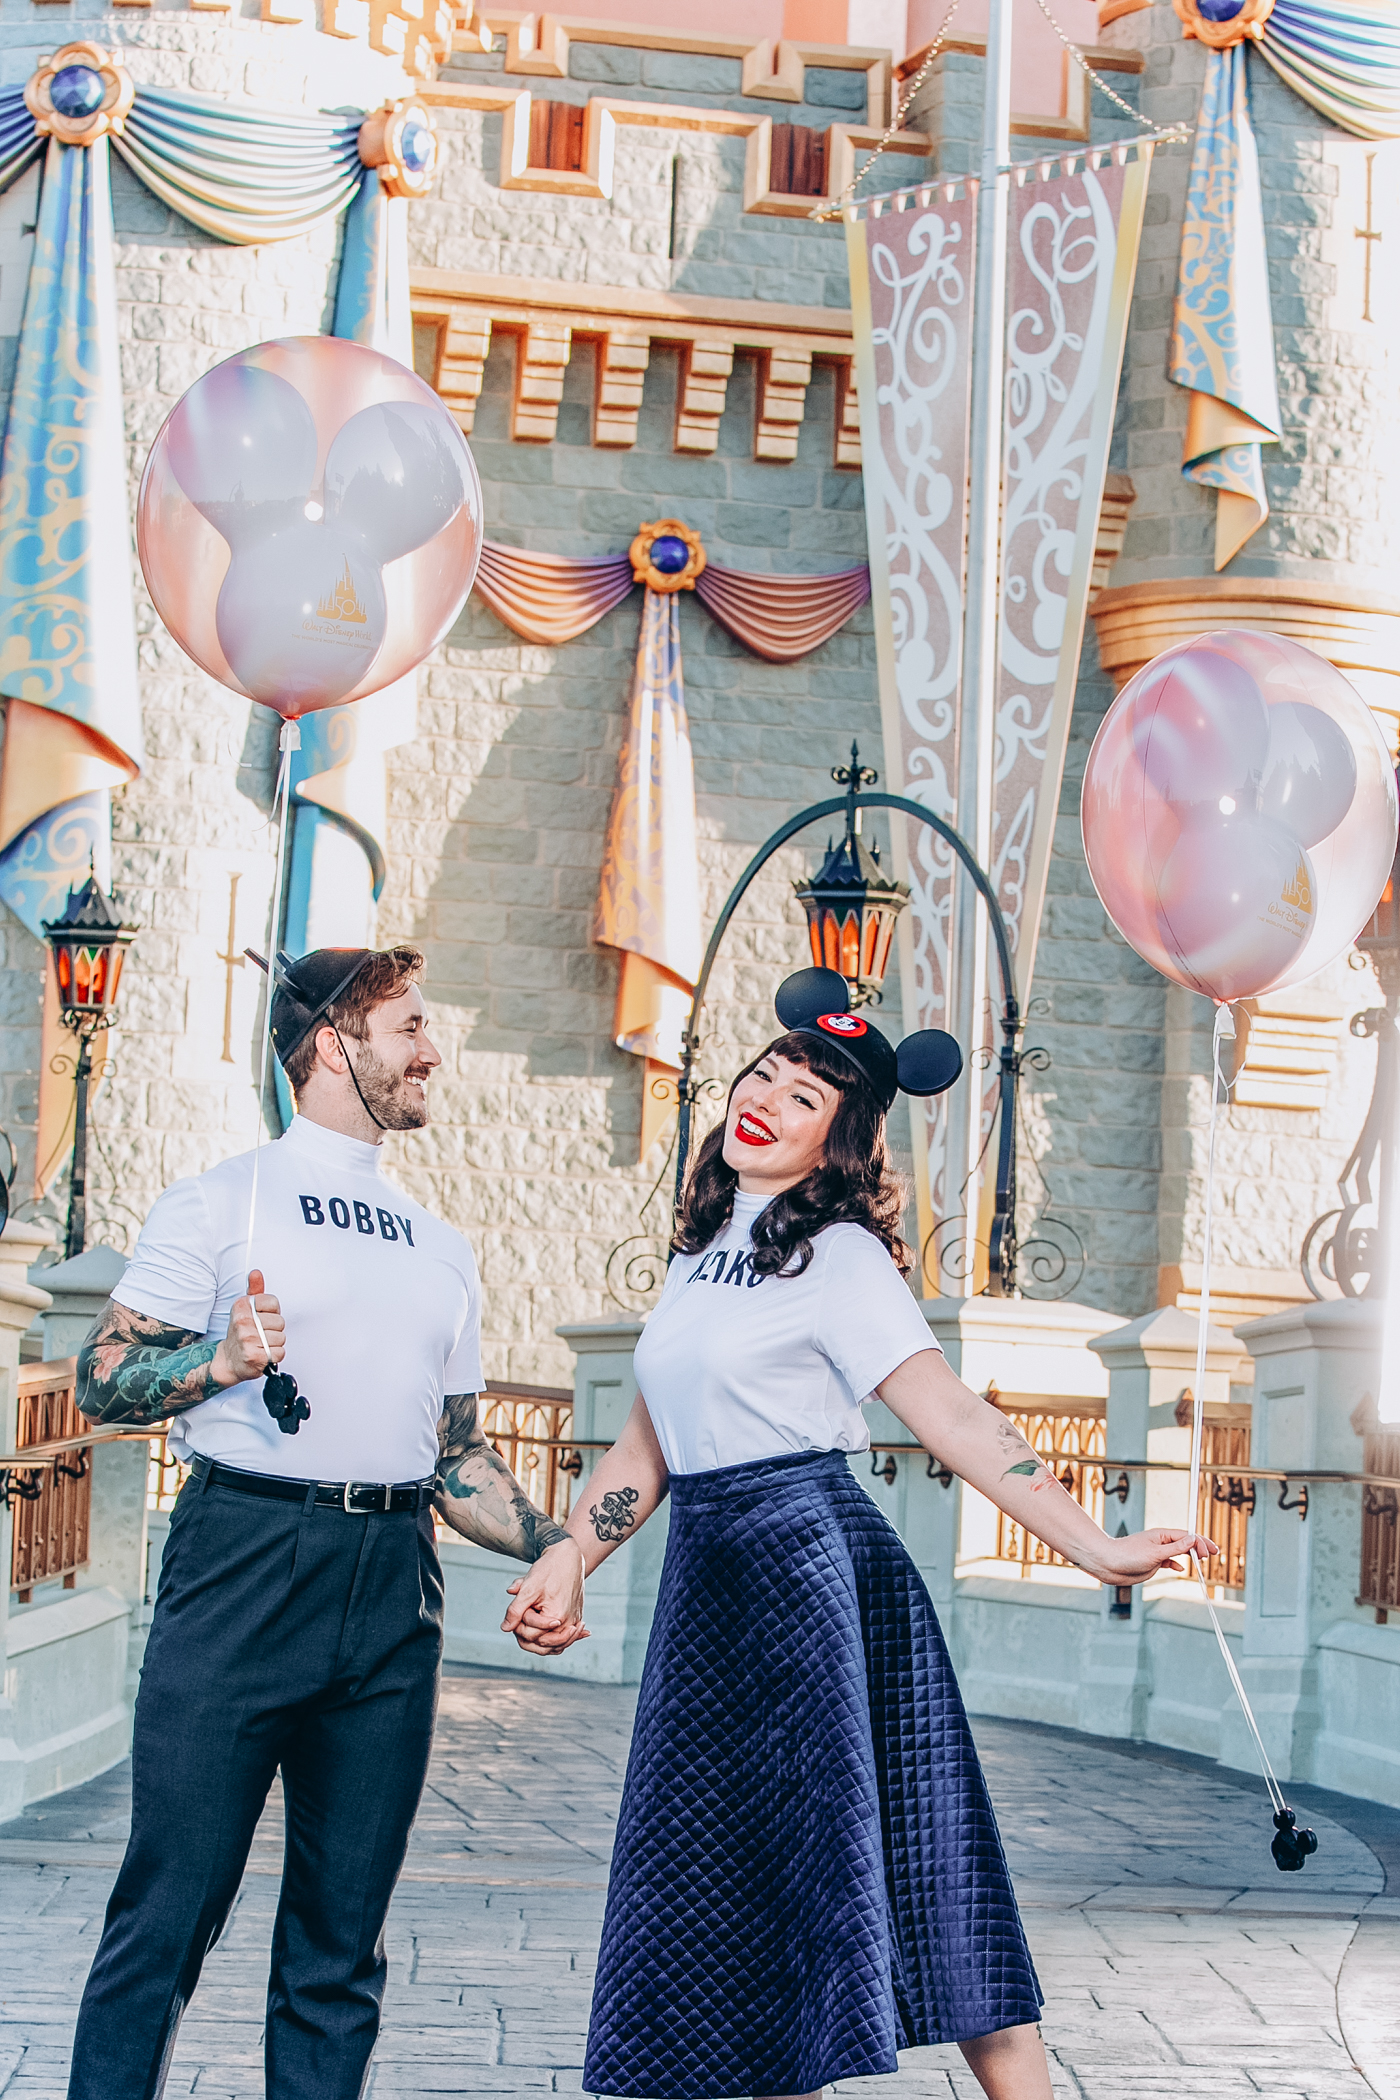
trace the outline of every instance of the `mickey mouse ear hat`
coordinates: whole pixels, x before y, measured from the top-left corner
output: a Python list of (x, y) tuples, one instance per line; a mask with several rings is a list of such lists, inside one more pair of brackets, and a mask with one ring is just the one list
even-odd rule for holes
[[(280, 1063), (285, 1067), (288, 1058), (347, 989), (376, 951), (350, 948), (320, 948), (294, 960), (279, 950), (274, 960), (270, 1035)], [(251, 960), (266, 971), (266, 960), (251, 950), (244, 950)]]
[(778, 1018), (788, 1032), (813, 1036), (833, 1048), (858, 1070), (887, 1112), (899, 1091), (919, 1097), (936, 1096), (951, 1087), (962, 1072), (962, 1053), (954, 1037), (940, 1030), (916, 1030), (895, 1048), (881, 1032), (850, 1010), (848, 981), (838, 972), (811, 966), (788, 977), (779, 987), (774, 1001)]

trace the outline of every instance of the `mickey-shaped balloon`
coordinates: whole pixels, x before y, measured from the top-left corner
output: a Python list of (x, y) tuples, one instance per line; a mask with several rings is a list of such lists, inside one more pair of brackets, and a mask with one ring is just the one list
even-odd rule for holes
[(475, 466), (461, 431), (431, 389), (394, 360), (336, 337), (305, 337), (261, 344), (216, 367), (189, 389), (160, 430), (148, 459), (138, 500), (137, 547), (155, 606), (175, 638), (211, 675), (290, 718), (380, 689), (419, 663), (451, 627), (472, 584), (481, 543), (482, 502)]
[(779, 987), (774, 1001), (778, 1019), (788, 1032), (813, 1036), (831, 1046), (858, 1070), (887, 1112), (899, 1091), (926, 1098), (945, 1092), (959, 1078), (963, 1062), (960, 1047), (952, 1036), (941, 1030), (919, 1030), (904, 1038), (896, 1049), (878, 1029), (850, 1009), (849, 983), (838, 971), (810, 966), (787, 977)]
[(1086, 859), (1100, 898), (1116, 927), (1145, 960), (1178, 983), (1223, 1002), (1253, 996), (1313, 977), (1349, 945), (1372, 912), (1389, 875), (1395, 850), (1397, 811), (1391, 760), (1372, 711), (1339, 671), (1309, 648), (1282, 636), (1243, 627), (1197, 636), (1162, 653), (1129, 680), (1102, 723), (1086, 766), (1081, 802)]

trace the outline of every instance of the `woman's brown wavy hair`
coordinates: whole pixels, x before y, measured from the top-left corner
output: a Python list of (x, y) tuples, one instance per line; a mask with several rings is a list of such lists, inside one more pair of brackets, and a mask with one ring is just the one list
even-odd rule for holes
[[(831, 1223), (852, 1222), (861, 1225), (883, 1244), (901, 1270), (908, 1272), (914, 1259), (900, 1232), (906, 1190), (889, 1163), (884, 1110), (858, 1070), (837, 1051), (808, 1033), (782, 1034), (734, 1078), (729, 1093), (768, 1056), (779, 1056), (805, 1069), (838, 1091), (840, 1098), (827, 1136), (824, 1160), (812, 1175), (773, 1198), (754, 1223), (752, 1268), (758, 1275), (800, 1275), (813, 1261), (813, 1237)], [(709, 1246), (731, 1220), (738, 1175), (722, 1158), (725, 1124), (711, 1130), (699, 1149), (688, 1178), (671, 1245), (675, 1252), (696, 1253)]]

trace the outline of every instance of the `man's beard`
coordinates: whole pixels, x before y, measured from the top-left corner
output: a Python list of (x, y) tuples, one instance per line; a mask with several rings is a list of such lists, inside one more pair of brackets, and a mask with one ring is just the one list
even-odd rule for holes
[[(426, 1094), (410, 1090), (406, 1084), (409, 1073), (395, 1075), (367, 1043), (360, 1043), (354, 1073), (363, 1104), (383, 1128), (394, 1130), (422, 1128), (430, 1121)], [(426, 1079), (426, 1071), (413, 1075)]]

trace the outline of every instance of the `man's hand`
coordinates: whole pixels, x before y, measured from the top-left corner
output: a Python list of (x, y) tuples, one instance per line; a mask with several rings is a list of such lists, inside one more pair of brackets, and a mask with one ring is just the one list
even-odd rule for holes
[(1203, 1564), (1220, 1551), (1216, 1544), (1204, 1536), (1181, 1530), (1155, 1529), (1119, 1539), (1105, 1539), (1101, 1552), (1107, 1565), (1106, 1572), (1094, 1567), (1088, 1570), (1107, 1582), (1129, 1585), (1147, 1580), (1161, 1571), (1184, 1572), (1185, 1557), (1194, 1552)]
[(513, 1599), (502, 1625), (502, 1632), (512, 1633), (524, 1651), (543, 1656), (555, 1655), (576, 1641), (590, 1637), (582, 1622), (584, 1589), (584, 1561), (582, 1549), (570, 1536), (543, 1551), (528, 1573), (507, 1586)]
[(210, 1368), (214, 1383), (222, 1388), (262, 1377), (269, 1368), (281, 1362), (286, 1350), (285, 1325), (277, 1297), (265, 1294), (263, 1274), (255, 1269), (248, 1276), (248, 1295), (238, 1299), (232, 1309), (226, 1338), (218, 1344)]

